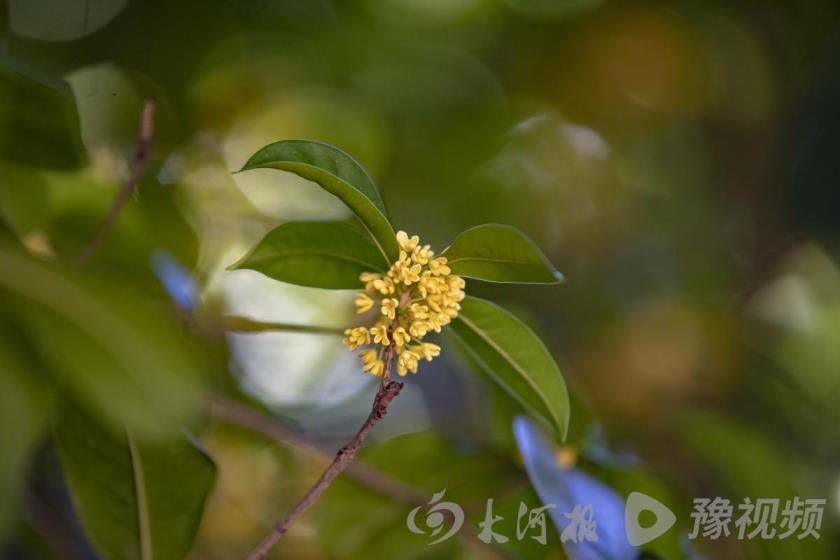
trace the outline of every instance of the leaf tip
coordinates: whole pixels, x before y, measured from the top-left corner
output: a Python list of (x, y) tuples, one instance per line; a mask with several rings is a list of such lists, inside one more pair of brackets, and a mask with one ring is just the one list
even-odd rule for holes
[(229, 265), (225, 267), (224, 271), (231, 271), (240, 269), (245, 268), (244, 266), (251, 255), (250, 251)]

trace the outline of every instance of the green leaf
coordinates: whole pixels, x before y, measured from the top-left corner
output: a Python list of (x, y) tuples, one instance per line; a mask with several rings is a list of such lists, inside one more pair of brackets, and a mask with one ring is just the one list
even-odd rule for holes
[(86, 161), (79, 134), (79, 121), (69, 89), (63, 82), (51, 87), (9, 69), (4, 62), (0, 66), (0, 122), (4, 123), (0, 130), (0, 159), (40, 168), (59, 169), (70, 169), (79, 167)]
[(0, 219), (5, 220), (18, 236), (22, 236), (33, 230), (45, 225), (49, 210), (49, 200), (47, 186), (41, 174), (33, 169), (0, 160), (0, 174), (4, 175), (4, 180), (0, 186)]
[(499, 224), (484, 224), (469, 229), (461, 233), (443, 254), (448, 259), (448, 263), (454, 274), (462, 276), (491, 282), (518, 283), (555, 284), (561, 282), (564, 277), (553, 266), (533, 242), (517, 229), (510, 226)]
[(569, 419), (569, 399), (565, 383), (557, 365), (545, 346), (531, 329), (511, 314), (493, 303), (473, 297), (468, 297), (461, 303), (462, 307), (452, 327), (468, 356), (477, 363), (484, 372), (538, 419), (565, 438)]
[[(0, 434), (0, 536), (5, 533), (15, 512), (21, 511), (19, 501), (26, 486), (27, 467), (36, 449), (46, 425), (48, 402), (48, 389), (39, 377), (38, 364), (33, 362), (24, 342), (13, 324), (4, 322), (0, 327), (0, 396), (0, 425), (7, 427)], [(0, 312), (5, 314), (7, 310), (3, 307)]]
[(67, 390), (116, 425), (124, 425), (139, 436), (160, 437), (174, 433), (200, 411), (202, 394), (201, 369), (195, 354), (168, 308), (158, 306), (136, 292), (127, 282), (109, 282), (94, 274), (84, 274), (69, 267), (37, 260), (13, 245), (0, 243), (0, 299), (7, 299), (42, 361)]
[(277, 280), (310, 287), (334, 289), (355, 289), (361, 286), (359, 275), (364, 272), (387, 270), (388, 264), (378, 249), (364, 233), (342, 222), (288, 222), (270, 231), (246, 257), (231, 268), (255, 270)]
[(271, 168), (291, 172), (303, 178), (317, 183), (323, 188), (343, 201), (359, 218), (371, 235), (386, 261), (390, 263), (397, 259), (399, 252), (394, 231), (386, 216), (386, 211), (377, 188), (367, 173), (358, 162), (338, 148), (322, 142), (307, 140), (287, 140), (273, 143), (261, 148), (246, 162), (241, 171), (259, 168)]
[(92, 543), (104, 558), (116, 560), (181, 560), (187, 556), (197, 533), (205, 503), (212, 489), (217, 469), (209, 456), (190, 441), (183, 437), (164, 443), (142, 443), (126, 432), (114, 435), (77, 407), (66, 405), (56, 420), (54, 434), (65, 476), (77, 514)]

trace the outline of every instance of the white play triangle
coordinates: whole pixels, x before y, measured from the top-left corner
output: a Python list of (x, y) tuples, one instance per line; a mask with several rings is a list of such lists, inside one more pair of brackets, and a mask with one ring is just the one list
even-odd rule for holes
[[(645, 494), (633, 491), (627, 498), (625, 509), (625, 528), (628, 541), (632, 546), (641, 546), (660, 536), (673, 526), (676, 521), (676, 515), (662, 503)], [(639, 522), (639, 518), (642, 511), (651, 511), (656, 517), (656, 522), (652, 527), (642, 528)]]

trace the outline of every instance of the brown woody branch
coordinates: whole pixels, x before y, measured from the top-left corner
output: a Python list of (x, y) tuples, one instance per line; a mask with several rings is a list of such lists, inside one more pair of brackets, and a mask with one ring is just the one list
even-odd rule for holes
[(153, 100), (147, 100), (144, 105), (141, 116), (139, 140), (138, 147), (131, 165), (130, 172), (117, 194), (107, 214), (94, 237), (78, 256), (81, 260), (86, 261), (93, 257), (100, 249), (114, 225), (122, 209), (134, 191), (142, 176), (151, 153), (154, 130), (154, 122), (155, 104)]
[(340, 449), (333, 459), (331, 463), (316, 482), (302, 498), (258, 545), (248, 556), (248, 560), (257, 560), (263, 558), (303, 513), (313, 505), (339, 474), (349, 467), (372, 428), (386, 415), (388, 407), (403, 387), (403, 383), (391, 381), (390, 376), (394, 355), (394, 347), (392, 343), (386, 351), (385, 364), (379, 388), (374, 399), (371, 411), (364, 423), (351, 441)]
[[(291, 445), (324, 459), (331, 459), (334, 454), (305, 436), (289, 428), (267, 415), (229, 398), (219, 395), (212, 395), (208, 400), (209, 412), (213, 417), (262, 435), (282, 445)], [(391, 497), (405, 504), (413, 506), (425, 505), (427, 498), (419, 492), (386, 473), (357, 460), (348, 465), (345, 472), (350, 477), (367, 487), (383, 495)]]
[[(332, 459), (333, 453), (300, 433), (287, 427), (273, 418), (233, 399), (214, 393), (207, 400), (208, 411), (213, 417), (259, 434), (282, 445), (290, 445), (324, 459)], [(425, 506), (429, 499), (419, 491), (388, 474), (357, 459), (346, 465), (345, 474), (371, 490), (410, 506)], [(498, 559), (509, 557), (496, 548), (481, 541), (471, 525), (465, 523), (460, 530), (460, 536), (468, 543), (479, 548), (485, 558)]]

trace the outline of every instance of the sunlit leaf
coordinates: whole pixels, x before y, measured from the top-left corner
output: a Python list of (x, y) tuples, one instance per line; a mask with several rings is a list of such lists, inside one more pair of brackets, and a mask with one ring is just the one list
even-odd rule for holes
[(544, 345), (533, 331), (511, 314), (493, 303), (473, 297), (467, 297), (462, 303), (462, 309), (452, 326), (464, 350), (492, 380), (496, 382), (533, 415), (565, 438), (569, 416), (569, 400), (565, 383), (557, 365)]
[(561, 282), (563, 277), (553, 266), (532, 241), (516, 228), (500, 224), (485, 224), (468, 229), (458, 235), (451, 245), (443, 254), (447, 259), (452, 272), (458, 275), (492, 282), (552, 284)]
[(385, 208), (377, 188), (365, 170), (350, 156), (336, 147), (321, 142), (306, 140), (288, 140), (273, 143), (261, 148), (246, 162), (241, 171), (260, 168), (271, 168), (291, 172), (303, 178), (317, 183), (323, 188), (343, 201), (359, 218), (371, 235), (386, 261), (391, 262), (395, 261), (399, 252), (395, 237), (395, 233), (386, 216)]
[(124, 285), (114, 285), (91, 274), (83, 274), (70, 268), (36, 260), (10, 245), (0, 245), (0, 297), (8, 296), (23, 327), (28, 331), (41, 359), (61, 381), (62, 386), (115, 424), (127, 426), (141, 436), (160, 436), (171, 433), (197, 413), (201, 402), (200, 372), (194, 353), (190, 351), (179, 325), (164, 311)]
[(151, 444), (141, 442), (126, 432), (115, 434), (108, 431), (77, 407), (68, 406), (59, 415), (56, 421), (54, 433), (64, 473), (76, 511), (87, 534), (97, 550), (107, 559), (178, 560), (185, 558), (193, 544), (205, 504), (215, 481), (216, 468), (209, 456), (192, 442), (183, 437), (166, 442)]
[(362, 286), (358, 276), (365, 271), (383, 271), (388, 267), (382, 255), (367, 235), (346, 224), (339, 222), (288, 222), (272, 230), (260, 242), (235, 268), (255, 270), (277, 280), (305, 286), (336, 289), (353, 289)]

